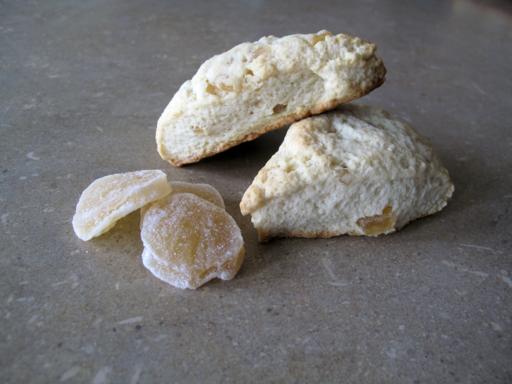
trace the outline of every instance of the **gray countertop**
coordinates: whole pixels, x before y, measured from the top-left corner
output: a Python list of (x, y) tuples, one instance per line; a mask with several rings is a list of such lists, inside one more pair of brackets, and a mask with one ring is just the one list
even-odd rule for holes
[[(510, 3), (467, 1), (414, 2), (370, 1), (241, 1), (181, 2), (152, 1), (0, 2), (0, 320), (0, 382), (5, 383), (89, 382), (94, 383), (316, 382), (375, 383), (512, 383), (512, 95), (512, 12)], [(274, 132), (192, 166), (175, 169), (160, 159), (155, 149), (154, 132), (157, 119), (175, 91), (204, 60), (243, 41), (251, 41), (268, 34), (281, 35), (322, 29), (350, 33), (376, 42), (388, 69), (387, 83), (360, 102), (381, 106), (400, 116), (430, 139), (456, 184), (455, 196), (443, 212), (410, 224), (399, 233), (379, 238), (285, 239), (259, 244), (249, 219), (240, 215), (237, 203), (257, 172), (277, 149), (286, 130)], [(213, 281), (197, 291), (182, 291), (161, 283), (142, 267), (137, 212), (123, 220), (108, 234), (87, 243), (75, 238), (70, 222), (79, 194), (95, 178), (116, 172), (162, 168), (171, 179), (210, 183), (220, 190), (230, 211), (243, 230), (248, 256), (239, 275), (231, 282)]]

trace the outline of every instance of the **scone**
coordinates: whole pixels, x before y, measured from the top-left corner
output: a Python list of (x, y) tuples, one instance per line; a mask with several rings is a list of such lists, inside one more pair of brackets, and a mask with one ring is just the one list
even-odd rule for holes
[(243, 43), (219, 55), (214, 56), (202, 64), (192, 79), (185, 82), (174, 96), (158, 121), (156, 136), (158, 151), (162, 158), (177, 166), (198, 161), (203, 158), (225, 150), (242, 142), (251, 140), (266, 132), (283, 126), (313, 114), (317, 114), (333, 108), (338, 105), (363, 96), (383, 83), (386, 71), (381, 59), (376, 56), (376, 46), (359, 38), (341, 34), (333, 35), (325, 30), (314, 34), (298, 34), (277, 38), (273, 36), (264, 37), (254, 43)]
[(290, 127), (280, 148), (260, 171), (244, 195), (240, 205), (242, 215), (250, 214), (261, 241), (273, 237), (329, 237), (343, 234), (375, 236), (392, 232), (402, 227), (410, 221), (439, 211), (446, 205), (454, 190), (447, 171), (433, 152), (429, 144), (408, 125), (395, 119), (385, 111), (367, 106), (346, 105), (332, 112), (300, 121)]

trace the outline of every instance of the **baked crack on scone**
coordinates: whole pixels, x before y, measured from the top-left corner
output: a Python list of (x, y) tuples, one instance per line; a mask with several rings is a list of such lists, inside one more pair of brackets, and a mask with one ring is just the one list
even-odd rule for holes
[(268, 131), (276, 129), (314, 114), (318, 114), (365, 95), (384, 82), (386, 70), (381, 59), (376, 56), (376, 46), (359, 38), (343, 34), (333, 35), (325, 30), (314, 34), (296, 34), (279, 38), (272, 36), (264, 37), (255, 42), (241, 44), (204, 62), (192, 79), (183, 83), (166, 108), (158, 121), (156, 135), (158, 151), (162, 158), (177, 166), (198, 161), (203, 158), (219, 153), (242, 142), (252, 140)]
[(328, 113), (306, 119), (291, 125), (280, 148), (259, 172), (239, 203), (243, 215), (251, 214), (253, 223), (262, 241), (272, 237), (330, 237), (343, 234), (377, 236), (395, 231), (413, 220), (439, 211), (446, 205), (454, 190), (447, 171), (442, 165), (427, 141), (418, 134), (408, 125), (394, 118), (388, 113), (380, 109), (367, 106), (347, 105)]

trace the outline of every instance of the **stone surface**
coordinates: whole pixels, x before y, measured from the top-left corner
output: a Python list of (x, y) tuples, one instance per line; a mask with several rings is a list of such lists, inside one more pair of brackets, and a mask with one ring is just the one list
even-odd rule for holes
[[(342, 4), (332, 1), (254, 1), (176, 2), (152, 0), (148, 1), (32, 2), (1, 2), (0, 7), (0, 320), (0, 383), (84, 382), (89, 383), (317, 382), (374, 383), (503, 383), (512, 381), (512, 152), (511, 121), (512, 15), (509, 3), (468, 1), (436, 2), (348, 1)], [(358, 35), (376, 42), (388, 68), (388, 82), (363, 100), (399, 114), (432, 141), (457, 187), (452, 201), (440, 214), (415, 222), (396, 234), (376, 239), (342, 237), (325, 240), (279, 240), (259, 245), (249, 219), (240, 216), (238, 201), (256, 173), (276, 150), (285, 132), (278, 131), (192, 166), (176, 170), (158, 157), (154, 139), (156, 120), (180, 84), (192, 75), (203, 60), (242, 41), (258, 39), (261, 35), (316, 31), (323, 28)], [(175, 290), (151, 276), (142, 266), (137, 212), (124, 219), (109, 233), (85, 244), (74, 236), (70, 221), (80, 193), (92, 180), (115, 172), (162, 168), (171, 179), (209, 183), (220, 189), (229, 211), (243, 229), (248, 257), (239, 275), (230, 282), (215, 281), (196, 291)]]

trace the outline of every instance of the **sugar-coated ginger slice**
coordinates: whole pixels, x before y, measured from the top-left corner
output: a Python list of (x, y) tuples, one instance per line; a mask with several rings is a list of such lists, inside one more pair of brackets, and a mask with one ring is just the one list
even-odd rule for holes
[[(188, 280), (181, 274), (169, 265), (161, 262), (153, 255), (149, 249), (144, 248), (142, 255), (142, 261), (144, 266), (157, 278), (175, 287), (183, 289), (189, 288), (190, 289), (195, 289), (207, 282), (206, 281), (194, 284), (192, 281)], [(243, 257), (240, 257), (235, 260), (239, 265), (234, 264), (227, 269), (221, 272), (217, 277), (223, 280), (230, 280), (235, 276), (243, 261)]]
[(118, 220), (149, 203), (162, 198), (170, 193), (171, 189), (165, 173), (159, 170), (143, 170), (139, 171), (109, 175), (96, 180), (87, 187), (80, 196), (72, 222), (75, 233), (80, 239), (87, 241), (104, 233), (113, 227)]
[(223, 280), (229, 280), (233, 278), (241, 267), (245, 253), (240, 229), (232, 217), (223, 209), (191, 193), (177, 193), (168, 196), (152, 204), (143, 211), (141, 219), (141, 235), (145, 248), (143, 255), (143, 263), (156, 277), (176, 287), (196, 289), (213, 278), (219, 278)]
[(172, 188), (173, 193), (191, 193), (220, 207), (225, 208), (224, 200), (218, 191), (212, 186), (208, 184), (196, 183), (180, 182), (176, 181), (170, 183)]
[[(224, 201), (222, 197), (218, 191), (212, 186), (208, 184), (197, 183), (192, 183), (176, 181), (174, 182), (170, 182), (173, 194), (180, 193), (190, 193), (196, 195), (202, 199), (214, 204), (224, 209), (225, 207)], [(142, 216), (147, 208), (147, 206), (142, 208), (141, 213)]]

